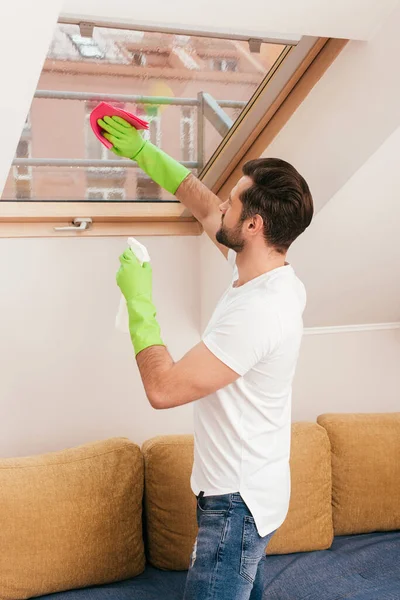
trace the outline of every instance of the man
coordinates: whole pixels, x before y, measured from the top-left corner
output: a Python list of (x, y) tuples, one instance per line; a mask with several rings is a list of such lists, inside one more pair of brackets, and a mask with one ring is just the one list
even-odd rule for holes
[(291, 421), (291, 388), (303, 330), (302, 317), (306, 298), (304, 288), (285, 258), (289, 246), (310, 224), (313, 213), (312, 197), (305, 181), (291, 165), (279, 159), (261, 159), (248, 162), (243, 169), (243, 176), (223, 203), (186, 169), (143, 138), (134, 128), (118, 117), (106, 117), (98, 122), (117, 155), (133, 159), (153, 179), (187, 206), (234, 268), (233, 282), (220, 300), (200, 343), (175, 364), (162, 341), (153, 302), (150, 264), (140, 265), (130, 250), (121, 255), (117, 281), (127, 301), (131, 336), (140, 372), (149, 401), (155, 409), (165, 409), (196, 401), (194, 408), (195, 457), (191, 481), (192, 490), (197, 497), (198, 536), (192, 554), (184, 596), (186, 600), (261, 600), (263, 584), (260, 565), (270, 538), (286, 517), (290, 493), (289, 461)]

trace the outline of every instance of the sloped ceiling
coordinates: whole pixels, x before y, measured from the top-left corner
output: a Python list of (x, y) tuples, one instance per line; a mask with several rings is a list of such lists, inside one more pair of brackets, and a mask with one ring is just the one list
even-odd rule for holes
[(293, 164), (306, 178), (312, 190), (317, 209), (319, 209), (341, 189), (346, 182), (365, 162), (400, 124), (400, 70), (397, 65), (400, 54), (400, 38), (398, 34), (400, 23), (400, 6), (370, 42), (350, 42), (323, 76), (265, 152), (263, 156), (281, 156)]
[(2, 117), (2, 125), (0, 151), (0, 197), (2, 192), (15, 151), (37, 84), (45, 57), (52, 38), (53, 31), (60, 11), (62, 0), (17, 0), (10, 2), (0, 2), (0, 21), (1, 25), (0, 46), (0, 69), (3, 89), (0, 95), (0, 113)]
[(399, 176), (400, 126), (354, 175), (347, 183), (318, 213), (308, 231), (299, 238), (292, 248), (289, 258), (307, 288), (308, 300), (305, 316), (305, 325), (311, 327), (396, 322), (400, 322), (400, 180)]
[(397, 33), (400, 25), (400, 11), (398, 7), (370, 43), (351, 41), (265, 152), (264, 156), (279, 156), (291, 162), (307, 179), (314, 197), (316, 216), (311, 227), (293, 246), (290, 258), (308, 288), (308, 304), (305, 320), (307, 326), (324, 326), (400, 321), (400, 185), (398, 179), (398, 158), (400, 150), (400, 107), (398, 101), (400, 90), (400, 73), (397, 66), (400, 49), (400, 39)]
[(369, 39), (377, 27), (390, 13), (398, 2), (394, 0), (382, 0), (378, 2), (369, 0), (293, 0), (249, 0), (245, 3), (228, 0), (199, 0), (195, 1), (183, 0), (176, 0), (172, 3), (161, 0), (150, 2), (133, 2), (129, 0), (64, 0), (62, 11), (65, 14), (78, 14), (89, 18), (94, 16), (111, 19), (133, 19), (136, 23), (161, 25), (195, 29), (222, 30), (232, 33), (251, 33), (261, 35), (271, 34), (308, 35), (356, 39)]

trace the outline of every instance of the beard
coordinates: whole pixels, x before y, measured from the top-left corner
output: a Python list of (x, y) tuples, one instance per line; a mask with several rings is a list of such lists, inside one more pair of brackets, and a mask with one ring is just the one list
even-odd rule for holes
[(223, 218), (222, 220), (220, 229), (216, 232), (216, 238), (217, 242), (223, 245), (228, 248), (233, 250), (237, 253), (240, 253), (244, 249), (245, 243), (243, 239), (242, 232), (242, 222), (239, 222), (233, 229), (228, 229), (224, 227)]

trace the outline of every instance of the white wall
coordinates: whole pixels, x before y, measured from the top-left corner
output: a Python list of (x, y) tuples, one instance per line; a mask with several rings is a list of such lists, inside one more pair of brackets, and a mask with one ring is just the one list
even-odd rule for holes
[[(15, 456), (49, 451), (116, 435), (125, 435), (139, 443), (155, 434), (192, 432), (192, 406), (161, 412), (154, 411), (146, 402), (129, 339), (114, 329), (114, 319), (120, 298), (115, 282), (116, 261), (125, 244), (122, 238), (0, 240), (0, 455)], [(305, 325), (326, 325), (395, 319), (399, 295), (399, 251), (396, 221), (399, 211), (396, 159), (400, 150), (400, 134), (389, 135), (400, 125), (397, 33), (400, 20), (399, 12), (368, 46), (352, 42), (315, 88), (274, 143), (272, 153), (292, 161), (310, 180), (319, 207), (326, 205), (315, 220), (315, 225), (294, 248), (291, 259), (307, 286), (310, 298)], [(398, 331), (305, 336), (294, 388), (294, 419), (311, 419), (326, 411), (398, 411), (400, 348)], [(145, 238), (154, 262), (154, 295), (165, 340), (176, 359), (197, 342), (201, 331), (231, 275), (222, 257), (205, 238)], [(13, 133), (16, 142), (22, 126), (28, 91), (20, 103)], [(15, 98), (14, 88), (4, 98)], [(0, 166), (8, 171), (4, 156)]]
[[(70, 239), (0, 239), (0, 365), (0, 456), (17, 456), (55, 450), (113, 436), (126, 436), (138, 443), (158, 434), (192, 432), (192, 409), (190, 405), (166, 411), (154, 411), (145, 398), (129, 337), (115, 329), (114, 322), (119, 302), (119, 291), (115, 283), (119, 254), (124, 250), (125, 240), (121, 238)], [(199, 341), (199, 316), (200, 312), (198, 237), (141, 238), (150, 250), (154, 271), (154, 296), (163, 335), (174, 357), (178, 358)]]
[(293, 420), (314, 420), (318, 415), (328, 412), (395, 412), (400, 410), (400, 329), (383, 331), (364, 331), (349, 333), (336, 333), (317, 335), (304, 335), (293, 390)]
[[(0, 380), (0, 456), (19, 456), (55, 450), (113, 436), (126, 436), (138, 443), (159, 434), (192, 432), (192, 405), (165, 411), (154, 411), (146, 400), (135, 363), (129, 337), (114, 329), (114, 320), (119, 301), (119, 291), (115, 284), (118, 256), (125, 244), (121, 238), (0, 240), (1, 321), (0, 358), (2, 373)], [(399, 410), (400, 369), (400, 330), (356, 333), (305, 335), (294, 386), (293, 405), (293, 420), (312, 420), (323, 412), (358, 412)], [(164, 338), (174, 357), (178, 358), (199, 341), (201, 332), (219, 297), (230, 280), (231, 269), (206, 236), (186, 238), (141, 238), (150, 250), (154, 267), (154, 295)]]

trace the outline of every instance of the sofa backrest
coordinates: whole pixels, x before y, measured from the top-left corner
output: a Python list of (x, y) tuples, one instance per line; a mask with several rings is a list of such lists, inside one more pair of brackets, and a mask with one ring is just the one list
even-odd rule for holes
[(333, 517), (335, 535), (359, 534), (377, 531), (386, 531), (400, 529), (400, 412), (389, 414), (325, 414), (318, 417), (318, 423), (326, 429), (331, 443), (332, 459), (332, 495)]
[(144, 570), (145, 562), (142, 531), (143, 458), (138, 446), (123, 438), (116, 438), (54, 453), (24, 458), (0, 459), (0, 600), (22, 600), (55, 592), (105, 583), (135, 576)]
[[(145, 511), (144, 530), (149, 562), (162, 569), (187, 570), (197, 530), (195, 498), (190, 488), (190, 477), (193, 461), (193, 435), (156, 437), (143, 445), (142, 451), (128, 439), (118, 438), (40, 456), (0, 460), (0, 600), (20, 600), (64, 590), (104, 583), (135, 576), (144, 569), (145, 559), (142, 531), (143, 480), (145, 466)], [(292, 426), (291, 468), (292, 492), (287, 519), (269, 544), (268, 553), (275, 554), (330, 548), (334, 530), (336, 535), (400, 529), (400, 412), (395, 414), (323, 415), (315, 423), (297, 423)]]
[[(193, 461), (193, 436), (161, 436), (148, 441), (142, 447), (145, 464), (145, 492), (146, 538), (149, 562), (160, 569), (180, 570), (187, 569), (197, 530), (195, 498), (190, 488), (190, 477)], [(269, 553), (281, 553), (325, 549), (331, 546), (333, 535), (331, 500), (331, 480), (330, 447), (326, 430), (314, 423), (297, 423), (292, 426), (291, 472), (292, 476), (292, 492), (288, 516), (284, 524), (273, 538), (268, 549)]]

